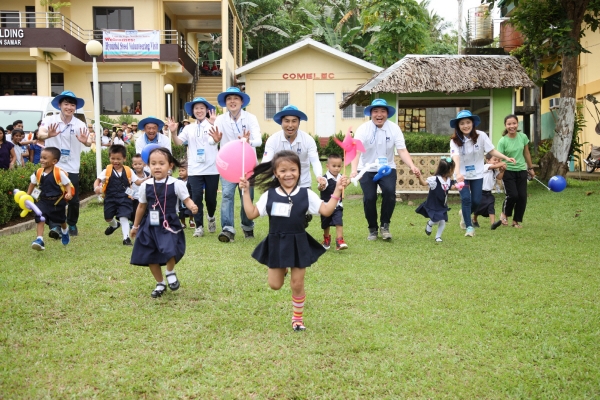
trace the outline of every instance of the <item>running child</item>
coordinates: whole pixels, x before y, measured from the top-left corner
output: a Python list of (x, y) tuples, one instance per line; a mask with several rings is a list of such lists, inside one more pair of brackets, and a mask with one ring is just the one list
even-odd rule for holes
[(96, 194), (102, 194), (104, 197), (104, 218), (109, 225), (105, 231), (105, 235), (110, 235), (121, 226), (123, 237), (123, 245), (131, 246), (129, 219), (132, 213), (132, 193), (131, 184), (134, 180), (132, 170), (124, 164), (127, 154), (126, 148), (122, 145), (112, 145), (109, 149), (109, 156), (110, 164), (100, 174), (94, 183), (94, 190)]
[(66, 172), (56, 166), (61, 156), (60, 150), (55, 147), (47, 147), (42, 150), (40, 158), (41, 167), (35, 173), (31, 175), (31, 182), (26, 193), (38, 201), (36, 203), (46, 221), (41, 221), (37, 215), (34, 217), (37, 224), (37, 238), (33, 241), (31, 246), (33, 250), (41, 251), (45, 249), (45, 245), (43, 239), (44, 225), (52, 222), (61, 225), (61, 240), (63, 245), (68, 245), (70, 241), (70, 237), (66, 220), (66, 209), (67, 201), (71, 199), (74, 192), (74, 188), (70, 181)]
[[(186, 218), (189, 217), (189, 224), (190, 228), (195, 229), (195, 223), (191, 212), (186, 208), (184, 203), (180, 201), (179, 208), (179, 218), (184, 230), (186, 227)], [(188, 165), (186, 159), (180, 161), (181, 166), (180, 166), (178, 171), (179, 179), (185, 183), (188, 190), (191, 194), (191, 189), (190, 184), (188, 181)]]
[(451, 178), (454, 172), (455, 164), (451, 157), (442, 157), (438, 165), (435, 175), (430, 177), (425, 180), (421, 173), (418, 177), (419, 181), (422, 186), (429, 186), (429, 192), (426, 201), (419, 205), (415, 211), (416, 213), (420, 214), (429, 219), (425, 228), (425, 232), (428, 236), (431, 235), (433, 226), (438, 225), (435, 241), (442, 242), (442, 236), (448, 217), (447, 195), (452, 186), (453, 182)]
[(340, 198), (343, 187), (349, 183), (346, 177), (338, 179), (331, 200), (325, 203), (310, 188), (298, 187), (300, 176), (300, 160), (297, 154), (291, 151), (282, 151), (275, 154), (272, 160), (257, 166), (251, 179), (252, 183), (265, 190), (255, 206), (252, 202), (249, 189), (250, 185), (247, 179), (241, 177), (239, 185), (243, 192), (243, 207), (250, 221), (260, 216), (269, 215), (269, 235), (253, 250), (252, 257), (269, 267), (268, 274), (268, 283), (272, 289), (277, 290), (282, 287), (287, 268), (291, 268), (291, 281), (293, 312), (292, 325), (293, 331), (301, 331), (305, 329), (303, 322), (303, 309), (306, 296), (304, 286), (305, 270), (326, 252), (323, 246), (308, 234), (305, 229), (305, 216), (307, 212), (329, 216), (334, 212), (338, 202), (335, 197)]
[(132, 167), (134, 174), (134, 181), (131, 186), (132, 190), (132, 213), (130, 219), (132, 223), (135, 219), (135, 215), (139, 201), (139, 191), (140, 185), (150, 177), (150, 173), (145, 170), (145, 164), (143, 161), (141, 154), (137, 154), (132, 157)]
[(151, 297), (156, 298), (161, 297), (167, 289), (162, 273), (161, 266), (166, 264), (166, 277), (169, 288), (174, 291), (180, 287), (174, 268), (184, 255), (186, 247), (185, 236), (178, 217), (178, 209), (179, 201), (183, 201), (188, 209), (195, 215), (198, 211), (198, 207), (191, 199), (186, 186), (183, 182), (168, 175), (169, 170), (173, 170), (179, 163), (166, 148), (160, 147), (151, 151), (149, 155), (149, 166), (153, 177), (142, 183), (139, 190), (139, 204), (137, 208), (134, 224), (131, 231), (131, 237), (136, 237), (130, 263), (134, 265), (148, 266), (156, 281), (156, 288), (151, 292)]
[(478, 216), (489, 217), (492, 231), (495, 229), (501, 224), (495, 225), (495, 198), (492, 192), (495, 188), (497, 179), (502, 179), (506, 168), (506, 164), (496, 157), (487, 152), (486, 157), (487, 162), (484, 166), (483, 173), (482, 198), (479, 208), (474, 212), (472, 221), (473, 227), (479, 227)]
[(330, 248), (331, 242), (330, 227), (334, 226), (336, 231), (336, 250), (343, 250), (348, 248), (343, 238), (343, 206), (341, 198), (332, 196), (336, 188), (337, 180), (341, 178), (340, 172), (343, 165), (343, 161), (341, 156), (337, 154), (329, 154), (326, 165), (328, 172), (323, 176), (327, 180), (326, 184), (321, 184), (317, 187), (321, 192), (320, 198), (327, 203), (332, 197), (338, 201), (336, 208), (331, 216), (321, 216), (321, 227), (324, 231), (324, 239), (322, 243), (323, 247), (327, 250)]

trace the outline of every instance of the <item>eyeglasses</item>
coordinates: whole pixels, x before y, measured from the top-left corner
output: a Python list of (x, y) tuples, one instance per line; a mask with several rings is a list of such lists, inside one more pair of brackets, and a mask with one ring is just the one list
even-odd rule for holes
[(442, 156), (441, 159), (446, 161), (447, 163), (451, 163), (453, 161), (451, 157)]

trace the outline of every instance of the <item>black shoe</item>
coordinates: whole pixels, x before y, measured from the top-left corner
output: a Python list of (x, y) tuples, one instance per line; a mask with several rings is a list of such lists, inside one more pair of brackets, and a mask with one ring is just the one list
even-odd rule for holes
[(105, 231), (105, 235), (110, 235), (120, 227), (120, 223), (118, 221), (116, 227), (108, 226)]
[(69, 234), (71, 237), (76, 236), (78, 236), (78, 231), (77, 226), (73, 225), (70, 225), (68, 226)]
[(472, 221), (472, 226), (475, 228), (480, 228), (480, 226), (478, 222), (479, 221)]
[(156, 298), (161, 297), (166, 290), (166, 286), (162, 283), (157, 283), (156, 286), (156, 288), (152, 291), (151, 296), (152, 298)]
[(307, 228), (309, 224), (312, 220), (313, 219), (313, 215), (311, 214), (306, 214), (305, 217), (305, 228)]
[(59, 227), (55, 227), (49, 230), (49, 237), (55, 240), (61, 239), (62, 235)]
[(234, 240), (235, 235), (231, 232), (224, 230), (219, 234), (218, 239), (218, 240), (225, 243), (229, 242), (233, 242)]
[(250, 231), (243, 231), (244, 233), (244, 237), (247, 239), (253, 239), (254, 237), (254, 235), (253, 230), (248, 230)]
[(123, 245), (128, 246), (133, 246), (131, 239), (128, 236), (127, 238), (123, 240)]
[(498, 228), (502, 223), (502, 222), (499, 218), (499, 220), (494, 222), (491, 226), (491, 230), (494, 230)]
[[(172, 273), (167, 275), (167, 281), (169, 288), (173, 291), (179, 290), (180, 284), (174, 272)], [(173, 283), (168, 283), (168, 276), (172, 276), (171, 275), (175, 277), (176, 279), (177, 280)]]

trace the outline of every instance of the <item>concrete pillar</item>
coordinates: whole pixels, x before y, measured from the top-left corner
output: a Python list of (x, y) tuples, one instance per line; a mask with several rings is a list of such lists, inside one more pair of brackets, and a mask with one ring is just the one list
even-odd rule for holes
[(36, 60), (36, 69), (37, 91), (37, 96), (51, 96), (51, 87), (50, 72), (51, 68), (50, 63), (42, 60)]

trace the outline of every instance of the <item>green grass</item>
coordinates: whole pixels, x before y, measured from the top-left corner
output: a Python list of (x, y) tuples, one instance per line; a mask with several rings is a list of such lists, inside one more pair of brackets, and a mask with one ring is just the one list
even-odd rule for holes
[[(414, 212), (414, 206), (398, 203), (391, 223), (393, 242), (366, 242), (367, 230), (360, 199), (345, 200), (345, 237), (350, 249), (342, 253), (331, 250), (307, 271), (306, 286), (305, 333), (291, 332), (291, 303), (289, 285), (275, 292), (266, 285), (266, 268), (253, 260), (249, 254), (266, 233), (268, 221), (264, 218), (257, 220), (255, 241), (246, 241), (238, 236), (234, 244), (219, 244), (215, 234), (193, 239), (188, 228), (186, 257), (176, 267), (182, 288), (153, 301), (149, 295), (155, 285), (148, 269), (129, 265), (130, 248), (122, 247), (119, 232), (106, 238), (101, 206), (93, 204), (81, 211), (80, 234), (67, 248), (47, 238), (47, 251), (39, 253), (29, 249), (33, 231), (2, 238), (3, 277), (0, 289), (0, 398), (301, 398), (337, 399), (396, 398), (596, 398), (600, 396), (600, 286), (598, 232), (600, 184), (571, 181), (564, 193), (551, 193), (532, 182), (522, 230), (505, 227), (490, 232), (485, 218), (473, 239), (465, 238), (458, 226), (458, 204), (454, 204), (441, 245), (423, 233), (426, 220)], [(320, 241), (319, 219), (312, 221), (308, 231)]]

